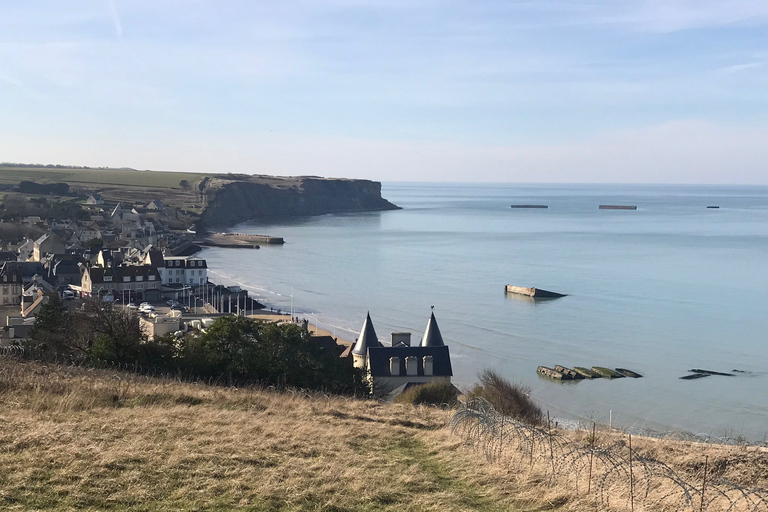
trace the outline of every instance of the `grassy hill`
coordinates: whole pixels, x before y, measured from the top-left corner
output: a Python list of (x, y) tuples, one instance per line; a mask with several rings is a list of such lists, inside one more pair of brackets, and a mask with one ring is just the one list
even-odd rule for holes
[[(702, 488), (702, 468), (709, 467), (704, 510), (767, 510), (768, 456), (763, 449), (634, 438), (634, 473), (618, 466), (619, 453), (626, 451), (625, 434), (600, 431), (591, 488), (588, 492), (587, 472), (576, 455), (595, 443), (586, 432), (539, 432), (543, 439), (541, 454), (513, 443), (513, 430), (481, 431), (479, 422), (467, 433), (446, 428), (455, 411), (269, 390), (233, 389), (145, 377), (121, 372), (56, 366), (0, 358), (0, 510), (112, 510), (399, 511), (632, 510), (701, 510), (697, 490)], [(677, 481), (664, 488), (641, 473), (665, 468), (691, 483), (687, 496), (670, 494), (681, 486)], [(634, 477), (634, 505), (617, 484)], [(598, 476), (598, 459), (617, 465), (618, 470)], [(659, 490), (665, 501), (654, 504), (644, 496), (658, 496)], [(649, 464), (652, 458), (666, 461), (660, 467)]]
[(516, 510), (513, 488), (476, 463), (475, 455), (461, 448), (462, 441), (443, 428), (451, 412), (322, 396), (220, 388), (111, 372), (0, 360), (0, 508), (4, 510), (227, 510), (234, 509), (274, 511), (307, 510)]
[(85, 184), (96, 186), (118, 185), (132, 187), (169, 188), (181, 189), (179, 184), (181, 180), (186, 180), (191, 183), (210, 175), (195, 173), (152, 171), (141, 171), (130, 169), (59, 167), (42, 167), (3, 165), (0, 169), (0, 184), (17, 184), (21, 181), (25, 180), (43, 184), (48, 183), (65, 182), (72, 185)]

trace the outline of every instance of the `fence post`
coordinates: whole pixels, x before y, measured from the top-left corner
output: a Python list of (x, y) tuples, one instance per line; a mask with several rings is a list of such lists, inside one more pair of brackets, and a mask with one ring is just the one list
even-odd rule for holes
[(531, 444), (530, 455), (530, 468), (532, 469), (533, 465), (534, 445), (534, 438), (533, 431), (531, 428), (529, 431), (530, 446)]
[(631, 506), (631, 510), (634, 511), (634, 497), (633, 493), (634, 489), (633, 478), (632, 453), (632, 447), (631, 434), (629, 434), (629, 459), (630, 481), (630, 492)]
[(700, 512), (704, 510), (705, 496), (705, 492), (706, 482), (708, 467), (708, 456), (705, 456), (704, 473), (703, 478), (701, 495)]
[(550, 454), (552, 469), (552, 476), (551, 481), (553, 481), (555, 477), (555, 469), (553, 452), (552, 439), (552, 432), (551, 427), (550, 414), (547, 410), (547, 419), (549, 439), (550, 450)]
[(595, 424), (593, 421), (592, 436), (590, 442), (590, 458), (589, 467), (588, 486), (588, 490), (587, 494), (589, 495), (591, 492), (591, 481), (593, 462), (594, 449), (595, 439)]

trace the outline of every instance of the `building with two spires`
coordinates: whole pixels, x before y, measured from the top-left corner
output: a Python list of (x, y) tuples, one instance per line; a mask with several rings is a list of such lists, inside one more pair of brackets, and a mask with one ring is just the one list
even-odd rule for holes
[(449, 351), (442, 338), (434, 313), (432, 313), (421, 341), (418, 345), (411, 346), (411, 332), (397, 332), (391, 334), (391, 346), (385, 346), (379, 341), (369, 314), (367, 316), (352, 352), (354, 366), (368, 371), (374, 395), (398, 394), (415, 385), (433, 382), (451, 383), (452, 369)]

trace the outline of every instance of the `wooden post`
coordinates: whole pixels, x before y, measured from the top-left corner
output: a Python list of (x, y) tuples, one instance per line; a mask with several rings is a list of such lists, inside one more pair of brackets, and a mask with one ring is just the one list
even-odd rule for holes
[(708, 456), (705, 456), (704, 472), (703, 479), (701, 494), (700, 512), (704, 510), (705, 496), (705, 490), (706, 482), (708, 467)]
[(593, 422), (592, 436), (590, 444), (590, 463), (589, 467), (588, 486), (588, 496), (591, 492), (591, 478), (592, 474), (593, 460), (595, 440), (595, 423)]
[(631, 434), (629, 434), (629, 459), (630, 481), (630, 492), (631, 506), (631, 510), (634, 511), (634, 497), (633, 493), (634, 489), (633, 478), (632, 453), (632, 449)]
[(530, 437), (530, 443), (531, 447), (530, 452), (530, 466), (532, 470), (533, 464), (534, 444), (534, 439), (532, 431), (529, 435)]
[(553, 472), (552, 473), (552, 480), (554, 480), (555, 474), (555, 469), (553, 452), (552, 439), (552, 433), (551, 429), (550, 414), (547, 410), (548, 425), (550, 452), (551, 463)]

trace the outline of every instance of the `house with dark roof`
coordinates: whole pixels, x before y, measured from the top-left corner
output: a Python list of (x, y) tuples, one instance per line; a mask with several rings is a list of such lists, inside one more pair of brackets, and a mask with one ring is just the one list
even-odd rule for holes
[(403, 390), (413, 385), (435, 382), (451, 383), (452, 369), (449, 350), (444, 342), (434, 315), (430, 317), (424, 334), (419, 345), (411, 346), (411, 332), (392, 333), (392, 341), (390, 346), (384, 346), (378, 339), (369, 314), (368, 314), (352, 352), (354, 366), (368, 370), (373, 394), (381, 396), (399, 389)]
[(93, 205), (97, 205), (104, 204), (104, 200), (102, 196), (97, 193), (95, 193), (91, 195), (86, 199), (86, 204)]
[(33, 256), (32, 260), (40, 262), (45, 254), (50, 254), (63, 253), (65, 250), (65, 244), (60, 238), (52, 234), (44, 234), (34, 242)]
[(165, 209), (165, 207), (163, 203), (158, 199), (156, 199), (152, 201), (146, 206), (146, 209), (150, 210), (154, 210), (161, 211)]
[(20, 305), (22, 294), (22, 276), (15, 262), (5, 262), (0, 267), (0, 303), (3, 305)]
[(160, 272), (164, 286), (190, 286), (197, 287), (205, 285), (208, 281), (207, 261), (203, 259), (189, 256), (167, 256), (162, 259), (164, 267), (160, 267)]
[(120, 265), (122, 266), (99, 267), (86, 267), (83, 273), (81, 283), (81, 289), (84, 294), (101, 296), (111, 292), (114, 297), (119, 298), (126, 303), (130, 301), (158, 301), (161, 297), (161, 281), (158, 269), (149, 265)]

